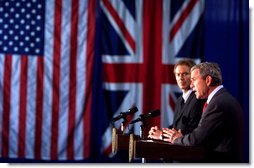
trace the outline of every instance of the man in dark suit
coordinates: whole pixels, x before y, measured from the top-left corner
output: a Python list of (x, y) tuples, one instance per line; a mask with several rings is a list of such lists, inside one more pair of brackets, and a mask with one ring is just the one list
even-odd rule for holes
[[(180, 60), (174, 67), (174, 72), (177, 83), (179, 87), (182, 91), (183, 95), (179, 97), (176, 103), (176, 107), (175, 109), (173, 123), (170, 127), (175, 129), (179, 131), (181, 131), (182, 134), (186, 134), (190, 132), (198, 126), (199, 121), (201, 117), (202, 109), (205, 102), (204, 100), (197, 100), (195, 96), (195, 94), (190, 87), (191, 82), (190, 73), (190, 69), (196, 64), (191, 60), (186, 60)], [(150, 129), (148, 138), (158, 139), (162, 139), (162, 130), (155, 126)]]
[(207, 156), (205, 162), (241, 162), (241, 157), (242, 133), (242, 110), (237, 100), (223, 87), (222, 82), (222, 78), (221, 71), (218, 65), (214, 63), (204, 62), (192, 67), (191, 72), (192, 87), (197, 99), (207, 99), (201, 119), (197, 128), (190, 133), (185, 135), (178, 131), (170, 129), (162, 130), (167, 138), (165, 140), (170, 142), (176, 144), (191, 146), (199, 146), (204, 147)]

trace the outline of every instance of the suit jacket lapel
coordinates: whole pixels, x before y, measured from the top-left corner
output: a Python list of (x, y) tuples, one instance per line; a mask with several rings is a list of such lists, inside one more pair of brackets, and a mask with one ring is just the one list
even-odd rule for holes
[(181, 109), (183, 108), (180, 106), (184, 106), (184, 100), (182, 96), (181, 95), (179, 102), (177, 102), (177, 106), (175, 110), (177, 110), (177, 114), (176, 112), (174, 118), (174, 123), (176, 123), (179, 119), (181, 115), (182, 111)]
[(215, 98), (219, 95), (225, 92), (227, 90), (224, 88), (222, 88), (216, 93), (215, 94), (212, 98), (210, 102), (209, 101), (207, 108), (209, 105), (213, 100)]
[(184, 100), (182, 97), (183, 104), (181, 108), (179, 109), (181, 109), (177, 115), (176, 117), (175, 115), (176, 119), (175, 117), (175, 122), (179, 122), (178, 121), (182, 116), (183, 115), (185, 110), (188, 106), (188, 105), (192, 99), (192, 98), (194, 95), (195, 97), (194, 92), (192, 92), (185, 103), (184, 104)]

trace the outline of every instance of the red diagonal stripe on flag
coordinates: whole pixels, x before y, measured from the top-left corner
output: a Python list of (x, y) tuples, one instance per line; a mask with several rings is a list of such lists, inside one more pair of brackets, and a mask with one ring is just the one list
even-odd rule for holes
[(170, 42), (171, 42), (178, 31), (181, 27), (184, 22), (192, 10), (195, 5), (198, 1), (199, 0), (191, 0), (188, 4), (187, 6), (182, 12), (179, 18), (172, 28), (170, 34)]
[(109, 0), (103, 0), (103, 2), (113, 18), (123, 33), (124, 37), (131, 47), (134, 52), (135, 52), (135, 41), (132, 37), (128, 30), (127, 29), (125, 25), (121, 19), (118, 14), (114, 9), (112, 5), (107, 1)]

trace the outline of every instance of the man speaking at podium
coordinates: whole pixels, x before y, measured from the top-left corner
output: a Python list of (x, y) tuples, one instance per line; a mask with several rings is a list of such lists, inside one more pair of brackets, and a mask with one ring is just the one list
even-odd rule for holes
[(242, 110), (237, 100), (223, 87), (222, 82), (222, 78), (221, 71), (217, 63), (213, 63), (205, 62), (194, 66), (191, 70), (191, 86), (195, 94), (197, 99), (207, 99), (202, 115), (202, 116), (197, 128), (192, 131), (191, 133), (184, 135), (179, 131), (172, 129), (163, 129), (163, 135), (167, 138), (163, 139), (170, 142), (174, 144), (178, 144), (188, 146), (197, 146), (204, 147), (206, 154), (206, 158), (205, 162), (226, 162), (230, 163), (235, 162), (241, 162), (241, 157), (242, 133), (243, 132), (242, 127)]
[[(183, 94), (177, 100), (174, 115), (173, 124), (169, 127), (180, 131), (181, 130), (182, 135), (192, 132), (192, 130), (196, 128), (197, 127), (201, 117), (202, 111), (203, 106), (205, 102), (205, 100), (199, 99), (201, 100), (196, 99), (195, 94), (190, 87), (191, 81), (190, 71), (191, 69), (195, 64), (192, 60), (188, 59), (184, 59), (177, 62), (174, 67), (174, 73), (176, 80), (177, 83), (180, 89), (182, 90)], [(162, 139), (162, 130), (160, 129), (156, 126), (155, 126), (150, 129), (148, 137), (154, 139)]]

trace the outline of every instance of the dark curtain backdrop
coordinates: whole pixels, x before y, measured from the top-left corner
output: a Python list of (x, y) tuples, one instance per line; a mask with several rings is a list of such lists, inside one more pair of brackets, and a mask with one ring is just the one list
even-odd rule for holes
[(244, 146), (243, 153), (245, 162), (249, 162), (249, 9), (248, 0), (206, 0), (205, 19), (205, 28), (204, 57), (204, 61), (210, 61), (219, 63), (222, 71), (223, 77), (223, 84), (226, 89), (234, 96), (238, 99), (242, 106), (244, 113)]

